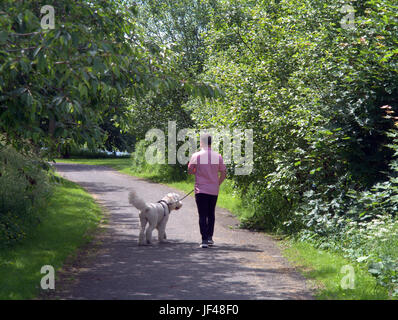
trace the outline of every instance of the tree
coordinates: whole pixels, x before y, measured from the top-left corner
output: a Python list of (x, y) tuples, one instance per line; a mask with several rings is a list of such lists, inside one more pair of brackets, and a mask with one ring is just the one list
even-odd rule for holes
[[(366, 1), (356, 7), (355, 28), (348, 30), (342, 27), (341, 21), (345, 14), (340, 11), (345, 2), (335, 1), (292, 0), (276, 2), (238, 1), (219, 1), (219, 7), (214, 13), (205, 36), (208, 56), (204, 66), (205, 71), (204, 81), (216, 82), (226, 94), (226, 99), (201, 102), (192, 98), (185, 106), (190, 109), (199, 126), (253, 128), (255, 163), (253, 172), (250, 176), (234, 177), (242, 193), (248, 193), (248, 199), (255, 204), (256, 212), (269, 228), (276, 226), (283, 228), (281, 221), (289, 220), (300, 205), (311, 202), (311, 208), (305, 212), (322, 208), (322, 213), (344, 214), (346, 207), (342, 205), (347, 198), (347, 192), (351, 189), (357, 192), (369, 188), (375, 183), (386, 179), (392, 152), (384, 146), (390, 141), (385, 132), (392, 127), (380, 111), (380, 106), (388, 104), (397, 109), (397, 57), (395, 48), (397, 40), (396, 6), (389, 0)], [(279, 209), (285, 203), (284, 210)]]
[(136, 22), (137, 6), (128, 1), (119, 0), (111, 1), (98, 0), (94, 1), (75, 0), (57, 1), (52, 4), (55, 10), (55, 29), (42, 30), (40, 23), (40, 2), (6, 0), (1, 2), (0, 41), (2, 48), (0, 52), (0, 132), (4, 134), (8, 143), (20, 149), (28, 142), (51, 151), (57, 150), (61, 145), (73, 143), (79, 145), (86, 144), (91, 148), (103, 143), (103, 132), (100, 127), (104, 113), (109, 113), (113, 101), (121, 96), (130, 96), (137, 98), (160, 86), (180, 86), (180, 79), (167, 68), (169, 64), (165, 63), (169, 56), (167, 49), (146, 41), (144, 31)]

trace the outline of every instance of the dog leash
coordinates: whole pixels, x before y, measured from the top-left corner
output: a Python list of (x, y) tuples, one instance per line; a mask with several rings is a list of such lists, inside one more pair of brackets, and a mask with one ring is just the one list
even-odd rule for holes
[(194, 189), (191, 191), (182, 198), (178, 200), (181, 201), (184, 199), (194, 191)]

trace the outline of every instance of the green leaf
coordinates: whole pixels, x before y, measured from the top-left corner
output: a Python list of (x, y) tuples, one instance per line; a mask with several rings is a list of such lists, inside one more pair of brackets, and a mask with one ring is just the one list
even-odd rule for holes
[(42, 48), (40, 45), (38, 48), (37, 47), (33, 53), (33, 57), (36, 57), (38, 53), (39, 53)]
[(33, 98), (31, 94), (29, 93), (28, 92), (26, 100), (28, 108), (29, 107), (31, 107), (33, 103)]
[(310, 173), (312, 175), (316, 172), (320, 171), (321, 169), (322, 171), (322, 167), (318, 167), (318, 168), (311, 170)]
[(20, 61), (20, 65), (24, 73), (28, 73), (30, 69), (30, 67), (25, 61), (21, 59)]
[(86, 86), (82, 83), (80, 83), (78, 88), (81, 95), (81, 96), (88, 97), (88, 94)]
[(46, 71), (47, 67), (47, 63), (46, 59), (43, 54), (40, 54), (38, 60), (38, 67), (41, 72), (42, 72)]
[(359, 263), (364, 261), (368, 259), (370, 257), (368, 256), (363, 256), (359, 257), (356, 259)]
[(0, 31), (0, 44), (5, 44), (7, 40), (8, 36), (8, 32), (6, 31)]

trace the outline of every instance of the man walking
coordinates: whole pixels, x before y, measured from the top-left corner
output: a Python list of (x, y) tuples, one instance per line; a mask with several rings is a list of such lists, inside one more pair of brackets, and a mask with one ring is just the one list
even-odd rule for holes
[(202, 238), (201, 248), (205, 248), (214, 244), (213, 238), (215, 219), (215, 208), (218, 196), (220, 186), (226, 177), (226, 167), (220, 154), (212, 150), (211, 147), (212, 138), (208, 133), (200, 136), (200, 144), (201, 150), (193, 154), (188, 165), (188, 174), (195, 174), (195, 198), (199, 215), (199, 225)]

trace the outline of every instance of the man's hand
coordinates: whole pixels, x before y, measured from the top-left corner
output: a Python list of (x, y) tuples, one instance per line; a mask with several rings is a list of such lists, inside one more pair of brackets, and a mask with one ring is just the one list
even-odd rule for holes
[(197, 171), (196, 165), (188, 165), (188, 174), (196, 174), (196, 169)]

